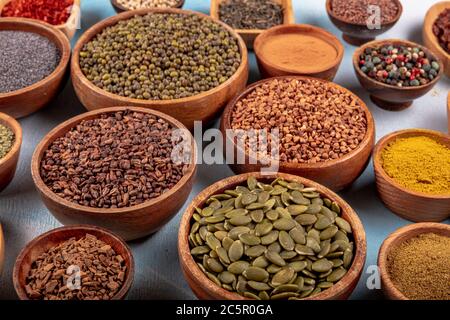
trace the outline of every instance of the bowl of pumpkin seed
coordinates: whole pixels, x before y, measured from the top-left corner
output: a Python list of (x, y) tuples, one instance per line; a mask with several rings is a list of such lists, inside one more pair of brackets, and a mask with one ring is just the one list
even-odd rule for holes
[(238, 175), (221, 180), (202, 191), (187, 208), (181, 220), (178, 238), (178, 252), (183, 273), (194, 294), (200, 299), (241, 300), (247, 299), (262, 300), (290, 300), (311, 299), (316, 300), (347, 299), (355, 288), (361, 275), (366, 260), (366, 238), (363, 226), (356, 212), (341, 198), (331, 190), (310, 180), (293, 175), (280, 173), (266, 175), (258, 172)]

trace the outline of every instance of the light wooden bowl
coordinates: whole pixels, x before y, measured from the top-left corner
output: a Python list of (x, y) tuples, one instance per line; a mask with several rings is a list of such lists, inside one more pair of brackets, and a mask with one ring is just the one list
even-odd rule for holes
[[(263, 32), (257, 37), (254, 43), (254, 49), (259, 69), (263, 78), (267, 78), (288, 75), (301, 75), (324, 79), (329, 81), (333, 80), (338, 70), (344, 54), (344, 48), (340, 41), (332, 34), (321, 28), (310, 25), (302, 24), (284, 25), (274, 27)], [(295, 68), (287, 65), (281, 66), (268, 58), (264, 49), (268, 39), (286, 34), (302, 34), (314, 37), (326, 42), (336, 50), (336, 54), (334, 60), (327, 64), (323, 65), (316, 64), (312, 70), (310, 65), (303, 67), (308, 67), (307, 69)], [(279, 58), (282, 59), (284, 50), (290, 50), (287, 48), (279, 48)]]
[(231, 292), (219, 287), (209, 279), (199, 268), (191, 255), (188, 240), (191, 224), (191, 219), (196, 207), (202, 207), (207, 199), (214, 194), (222, 193), (226, 189), (233, 188), (239, 185), (244, 184), (249, 176), (255, 176), (258, 180), (265, 181), (270, 181), (278, 177), (288, 180), (300, 182), (306, 186), (317, 188), (318, 192), (339, 204), (343, 213), (343, 218), (347, 220), (352, 227), (356, 250), (353, 262), (347, 274), (336, 284), (332, 288), (328, 289), (317, 295), (307, 300), (328, 300), (347, 299), (355, 288), (357, 284), (364, 267), (366, 256), (366, 238), (363, 226), (358, 216), (352, 208), (341, 198), (336, 194), (325, 187), (314, 182), (297, 176), (280, 173), (268, 175), (263, 175), (258, 172), (229, 177), (217, 182), (204, 190), (198, 195), (194, 199), (188, 207), (182, 217), (178, 235), (178, 250), (182, 271), (189, 285), (196, 296), (200, 299), (243, 300), (248, 300), (237, 293)]
[[(272, 0), (279, 4), (283, 7), (283, 25), (291, 24), (295, 24), (295, 19), (294, 12), (292, 4), (292, 0)], [(243, 38), (246, 45), (249, 50), (253, 49), (255, 38), (265, 30), (263, 29), (235, 29), (236, 32)], [(220, 20), (219, 13), (219, 4), (227, 0), (211, 0), (210, 14), (214, 19)]]
[(423, 129), (410, 129), (393, 132), (382, 138), (377, 144), (373, 153), (373, 162), (378, 193), (381, 199), (389, 209), (401, 217), (412, 221), (419, 222), (425, 221), (432, 222), (438, 222), (450, 217), (450, 194), (446, 195), (430, 195), (425, 193), (421, 193), (407, 189), (398, 183), (385, 172), (382, 165), (381, 154), (385, 147), (397, 139), (416, 136), (427, 136), (445, 145), (450, 148), (450, 136), (444, 134), (436, 131)]
[(438, 40), (434, 34), (432, 30), (434, 24), (436, 20), (440, 13), (447, 8), (450, 8), (450, 1), (444, 1), (435, 4), (429, 9), (426, 15), (424, 20), (422, 33), (423, 41), (426, 47), (430, 48), (442, 61), (444, 65), (444, 71), (447, 76), (450, 77), (450, 54), (445, 51), (440, 45)]
[[(228, 26), (221, 22), (201, 13), (191, 11), (176, 9), (140, 9), (142, 10), (128, 11), (109, 18), (100, 22), (89, 29), (81, 36), (73, 51), (71, 68), (72, 74), (72, 80), (75, 91), (82, 104), (89, 110), (93, 110), (106, 107), (110, 107), (119, 105), (143, 107), (163, 112), (173, 117), (181, 122), (191, 130), (194, 125), (194, 121), (203, 121), (207, 123), (214, 119), (214, 117), (220, 113), (227, 102), (239, 92), (244, 89), (248, 78), (248, 59), (246, 47), (241, 37)], [(84, 45), (103, 29), (109, 26), (114, 25), (119, 21), (128, 19), (136, 15), (144, 15), (148, 13), (174, 13), (191, 15), (195, 15), (216, 21), (232, 34), (237, 40), (240, 48), (241, 56), (241, 65), (232, 77), (219, 86), (213, 89), (191, 97), (171, 100), (142, 100), (123, 97), (108, 92), (99, 88), (92, 83), (85, 77), (80, 68), (79, 61), (79, 54)]]
[(13, 285), (20, 300), (30, 300), (25, 290), (26, 280), (32, 265), (37, 258), (48, 250), (73, 237), (79, 239), (83, 237), (87, 234), (91, 234), (112, 247), (117, 254), (121, 255), (125, 262), (127, 268), (124, 282), (122, 287), (112, 299), (115, 300), (120, 300), (125, 298), (133, 282), (135, 269), (134, 264), (134, 259), (131, 250), (122, 239), (110, 232), (102, 228), (85, 225), (77, 225), (73, 226), (56, 228), (37, 237), (26, 245), (17, 258), (13, 270)]
[(450, 92), (449, 90), (447, 101), (447, 110), (448, 126), (448, 131), (450, 135)]
[[(110, 0), (113, 7), (117, 13), (121, 13), (125, 11), (132, 11), (121, 4), (120, 4), (118, 0)], [(178, 3), (172, 8), (182, 8), (185, 2), (185, 0), (179, 0)]]
[(7, 187), (12, 180), (15, 174), (20, 152), (22, 141), (22, 129), (19, 123), (13, 118), (4, 113), (0, 113), (0, 124), (1, 124), (11, 129), (14, 134), (15, 138), (14, 144), (11, 149), (0, 161), (0, 191)]
[(367, 42), (375, 40), (376, 37), (386, 32), (394, 26), (400, 18), (403, 12), (403, 8), (399, 0), (392, 0), (396, 2), (398, 8), (398, 12), (395, 18), (391, 21), (380, 26), (380, 29), (369, 29), (366, 23), (352, 23), (345, 20), (341, 17), (335, 15), (332, 9), (332, 0), (326, 0), (326, 10), (329, 17), (332, 22), (337, 28), (343, 32), (343, 39), (348, 43), (355, 46), (359, 46)]
[[(375, 126), (373, 118), (369, 110), (363, 101), (352, 93), (359, 102), (366, 115), (367, 121), (367, 133), (363, 140), (357, 148), (348, 154), (338, 159), (312, 164), (283, 162), (279, 162), (279, 171), (304, 177), (317, 182), (335, 191), (341, 190), (351, 185), (361, 174), (365, 169), (369, 161), (375, 140)], [(308, 79), (308, 77), (296, 76), (285, 76), (260, 81), (251, 85), (244, 91), (230, 102), (225, 109), (221, 121), (221, 130), (226, 140), (224, 144), (224, 148), (232, 146), (234, 151), (235, 159), (229, 166), (236, 174), (259, 171), (266, 166), (261, 164), (255, 159), (250, 159), (249, 155), (237, 145), (235, 140), (225, 134), (226, 130), (231, 130), (231, 116), (237, 102), (246, 96), (258, 86), (274, 79)], [(236, 157), (238, 153), (245, 154), (246, 159), (245, 164), (237, 164)], [(350, 93), (350, 91), (336, 84), (331, 85), (345, 90)], [(328, 81), (316, 79), (324, 83), (329, 83)]]
[(0, 30), (11, 30), (31, 32), (39, 34), (46, 37), (56, 44), (61, 53), (61, 60), (55, 70), (48, 76), (40, 81), (29, 86), (18, 90), (6, 93), (0, 93), (0, 111), (8, 114), (16, 118), (20, 118), (32, 114), (46, 105), (56, 97), (63, 85), (70, 57), (70, 44), (68, 38), (60, 31), (48, 24), (40, 22), (36, 20), (20, 18), (0, 18)]
[(1, 222), (0, 225), (0, 276), (2, 273), (5, 256), (5, 243)]
[(416, 223), (400, 228), (388, 236), (384, 241), (380, 249), (378, 256), (378, 265), (380, 273), (383, 292), (388, 299), (395, 300), (409, 300), (406, 296), (397, 289), (391, 279), (388, 271), (387, 262), (388, 257), (391, 251), (396, 248), (404, 242), (421, 234), (428, 233), (433, 233), (445, 236), (450, 237), (450, 225), (437, 223)]
[(34, 183), (45, 205), (58, 221), (65, 225), (71, 225), (81, 223), (100, 226), (112, 231), (128, 241), (146, 236), (157, 231), (175, 215), (185, 202), (192, 188), (196, 171), (196, 147), (194, 139), (192, 139), (191, 163), (185, 174), (177, 184), (167, 192), (156, 198), (151, 199), (141, 204), (125, 208), (94, 208), (73, 203), (56, 195), (43, 181), (40, 174), (40, 166), (42, 158), (45, 152), (55, 139), (62, 136), (83, 120), (98, 118), (100, 114), (126, 110), (136, 111), (154, 115), (165, 120), (175, 128), (187, 129), (180, 122), (162, 113), (147, 109), (131, 107), (112, 107), (114, 108), (102, 109), (88, 112), (70, 119), (57, 126), (45, 136), (36, 148), (31, 163), (31, 170)]
[[(69, 17), (65, 23), (61, 25), (53, 26), (64, 33), (69, 39), (69, 40), (72, 39), (79, 25), (80, 18), (81, 14), (81, 10), (80, 1), (82, 0), (74, 0), (74, 4), (71, 8), (71, 13)], [(12, 1), (10, 0), (0, 0), (0, 12), (3, 10), (4, 6), (10, 2)], [(36, 20), (39, 21), (41, 20)]]
[[(372, 41), (358, 48), (353, 55), (353, 66), (357, 77), (360, 83), (370, 94), (371, 100), (380, 108), (391, 111), (399, 111), (407, 108), (411, 106), (414, 100), (424, 95), (432, 89), (442, 76), (444, 67), (440, 59), (430, 50), (416, 43), (404, 40), (396, 39), (390, 39), (388, 40), (384, 40)], [(416, 87), (399, 87), (383, 83), (371, 78), (361, 71), (359, 64), (359, 56), (367, 47), (378, 47), (386, 44), (405, 45), (412, 47), (418, 47), (426, 53), (427, 57), (437, 61), (440, 65), (440, 69), (437, 76), (432, 81), (427, 84)]]

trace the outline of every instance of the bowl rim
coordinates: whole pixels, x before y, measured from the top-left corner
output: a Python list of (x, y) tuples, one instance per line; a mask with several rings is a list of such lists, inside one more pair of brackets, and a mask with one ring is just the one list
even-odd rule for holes
[(373, 150), (373, 162), (374, 170), (387, 182), (398, 190), (412, 196), (428, 200), (450, 200), (450, 192), (448, 195), (444, 194), (441, 195), (437, 194), (435, 195), (411, 190), (401, 185), (387, 174), (382, 166), (381, 153), (386, 147), (390, 143), (400, 138), (416, 136), (426, 136), (436, 141), (436, 137), (442, 138), (450, 142), (450, 136), (444, 133), (435, 130), (414, 128), (415, 129), (405, 129), (392, 132), (384, 136), (377, 142)]
[[(22, 30), (17, 28), (17, 25), (28, 25), (34, 30), (42, 30), (46, 33), (52, 33), (56, 39), (51, 39), (47, 36), (41, 35), (55, 44), (60, 53), (61, 57), (59, 62), (55, 69), (48, 75), (39, 81), (20, 89), (4, 93), (0, 93), (0, 100), (22, 95), (33, 91), (38, 88), (48, 85), (59, 74), (68, 66), (71, 56), (71, 48), (69, 40), (61, 30), (49, 24), (34, 19), (22, 18), (0, 18), (0, 31), (7, 30), (20, 31)], [(10, 24), (15, 25), (11, 28), (5, 29), (2, 28), (2, 24)], [(26, 31), (31, 33), (40, 34), (34, 31)]]
[[(399, 91), (411, 91), (418, 90), (434, 86), (441, 78), (444, 72), (444, 65), (440, 58), (435, 55), (433, 51), (424, 46), (414, 42), (406, 40), (400, 39), (393, 39), (385, 39), (375, 40), (364, 44), (356, 49), (353, 55), (352, 60), (353, 65), (354, 69), (358, 76), (380, 87), (392, 90)], [(413, 87), (399, 87), (381, 82), (369, 77), (363, 72), (359, 66), (359, 56), (366, 48), (371, 47), (377, 47), (388, 43), (406, 45), (410, 47), (417, 47), (424, 51), (429, 59), (434, 59), (438, 63), (440, 67), (437, 76), (431, 81), (427, 84)]]
[[(343, 58), (344, 54), (344, 47), (340, 40), (333, 34), (322, 28), (307, 24), (283, 24), (265, 30), (258, 35), (255, 40), (253, 49), (257, 58), (265, 64), (279, 71), (290, 73), (296, 73), (313, 74), (323, 72), (335, 67), (335, 66), (339, 65)], [(284, 67), (276, 64), (269, 60), (264, 53), (263, 47), (268, 38), (275, 38), (283, 34), (305, 34), (309, 36), (319, 39), (334, 47), (336, 51), (336, 56), (333, 61), (329, 63), (306, 72), (299, 69), (297, 71), (293, 68)]]
[[(353, 96), (358, 101), (366, 116), (367, 126), (366, 133), (362, 142), (354, 150), (339, 158), (317, 163), (296, 163), (279, 161), (279, 168), (298, 169), (320, 169), (329, 168), (342, 163), (351, 159), (369, 146), (372, 150), (375, 134), (375, 121), (370, 110), (362, 99), (350, 90), (333, 82), (308, 76), (287, 75), (285, 76), (279, 76), (260, 80), (248, 86), (228, 103), (223, 112), (221, 122), (221, 126), (224, 130), (231, 129), (231, 116), (237, 102), (245, 97), (256, 88), (267, 82), (286, 79), (301, 80), (313, 80), (336, 87)], [(236, 150), (237, 149), (245, 155), (246, 159), (252, 159), (248, 153), (240, 149), (233, 140), (231, 142)], [(231, 140), (227, 137), (227, 143)]]
[[(435, 22), (436, 21), (436, 17), (432, 17), (432, 11), (437, 8), (441, 6), (450, 9), (450, 1), (442, 1), (437, 3), (436, 3), (430, 7), (426, 13), (423, 26), (423, 29), (431, 35), (430, 39), (433, 44), (435, 47), (434, 49), (444, 56), (448, 59), (450, 59), (450, 53), (446, 52), (441, 46), (439, 42), (434, 34), (432, 30)], [(434, 18), (433, 20), (431, 19)]]
[[(128, 255), (130, 267), (127, 273), (126, 278), (121, 288), (110, 300), (122, 299), (130, 289), (134, 279), (135, 269), (135, 264), (133, 255), (131, 249), (123, 239), (106, 229), (101, 227), (83, 224), (76, 224), (78, 225), (65, 226), (52, 229), (36, 237), (25, 245), (20, 252), (15, 261), (12, 274), (14, 287), (17, 294), (21, 300), (30, 300), (23, 287), (19, 283), (19, 270), (23, 264), (23, 261), (26, 255), (40, 242), (47, 242), (48, 237), (56, 233), (67, 233), (67, 231), (78, 230), (82, 231), (86, 233), (93, 232), (103, 234), (107, 238), (116, 242), (121, 246)], [(69, 236), (66, 240), (70, 239)]]
[[(111, 3), (113, 7), (115, 7), (120, 10), (123, 11), (132, 11), (133, 9), (130, 9), (127, 8), (118, 2), (118, 0), (110, 0)], [(185, 2), (185, 0), (177, 0), (177, 4), (175, 6), (167, 7), (170, 8), (182, 8)], [(135, 9), (133, 10), (138, 10), (140, 9)]]
[[(394, 284), (387, 269), (387, 259), (390, 252), (393, 248), (393, 242), (402, 238), (404, 239), (401, 243), (421, 234), (429, 233), (433, 233), (437, 231), (446, 232), (450, 233), (450, 225), (442, 223), (430, 222), (422, 222), (418, 223), (413, 223), (399, 228), (390, 234), (383, 242), (379, 250), (377, 258), (377, 263), (381, 278), (384, 283), (383, 286), (383, 291), (386, 291), (385, 287), (389, 288), (395, 298), (401, 300), (409, 300)], [(420, 230), (421, 232), (416, 232)]]
[(40, 174), (40, 163), (43, 154), (54, 140), (62, 135), (58, 134), (62, 131), (65, 133), (86, 118), (96, 118), (102, 114), (110, 114), (115, 112), (129, 110), (153, 115), (165, 120), (172, 125), (174, 129), (182, 129), (189, 133), (187, 128), (177, 120), (168, 115), (161, 112), (150, 109), (139, 107), (120, 106), (114, 107), (98, 109), (80, 114), (61, 123), (44, 136), (34, 150), (31, 161), (31, 172), (34, 183), (38, 191), (55, 203), (67, 208), (78, 211), (91, 214), (99, 214), (118, 215), (133, 212), (147, 208), (167, 200), (174, 195), (187, 183), (192, 179), (196, 171), (197, 157), (197, 144), (191, 134), (192, 141), (191, 162), (182, 178), (170, 189), (166, 192), (159, 196), (146, 201), (140, 204), (128, 207), (120, 208), (95, 208), (74, 203), (59, 196), (52, 191), (44, 182)]
[[(119, 104), (130, 104), (151, 107), (155, 105), (169, 107), (175, 103), (186, 105), (190, 103), (194, 103), (201, 99), (212, 96), (230, 86), (239, 76), (246, 69), (248, 61), (248, 54), (246, 46), (241, 36), (229, 26), (219, 20), (215, 19), (208, 15), (196, 11), (173, 8), (152, 8), (148, 9), (142, 9), (127, 11), (123, 12), (100, 21), (92, 26), (81, 35), (76, 44), (73, 50), (71, 64), (72, 77), (76, 76), (82, 85), (92, 90), (95, 94), (115, 100)], [(98, 87), (88, 80), (81, 69), (79, 61), (79, 54), (84, 45), (95, 37), (100, 32), (107, 27), (115, 25), (120, 21), (129, 19), (137, 15), (141, 16), (155, 13), (167, 13), (189, 15), (194, 15), (208, 19), (218, 24), (230, 33), (237, 42), (241, 56), (241, 61), (239, 66), (232, 76), (223, 83), (216, 87), (192, 96), (182, 98), (166, 100), (148, 100), (123, 97), (106, 91)]]
[(2, 272), (4, 262), (5, 254), (5, 243), (3, 231), (2, 226), (2, 224), (0, 220), (0, 275)]
[(15, 139), (13, 144), (11, 148), (8, 152), (4, 157), (0, 159), (0, 169), (6, 163), (7, 163), (19, 153), (22, 144), (23, 134), (21, 126), (19, 122), (14, 118), (0, 111), (0, 123), (2, 122), (6, 123), (4, 125), (10, 129), (14, 134)]
[(188, 241), (188, 237), (191, 225), (190, 221), (195, 210), (195, 207), (203, 204), (209, 196), (216, 194), (224, 189), (244, 183), (249, 176), (253, 176), (261, 180), (274, 179), (278, 177), (294, 181), (300, 182), (309, 187), (315, 187), (323, 195), (338, 203), (350, 219), (346, 219), (351, 225), (356, 249), (352, 263), (344, 277), (329, 289), (325, 290), (317, 295), (302, 300), (310, 300), (329, 299), (338, 293), (343, 293), (348, 286), (354, 281), (359, 278), (363, 270), (365, 263), (367, 251), (367, 247), (365, 231), (362, 223), (358, 215), (346, 201), (330, 189), (311, 180), (295, 175), (284, 173), (263, 174), (259, 172), (251, 172), (228, 177), (218, 181), (204, 189), (196, 196), (188, 206), (181, 218), (178, 234), (178, 250), (180, 262), (186, 266), (187, 271), (182, 268), (184, 272), (188, 272), (194, 276), (201, 284), (216, 295), (228, 300), (249, 300), (237, 293), (231, 292), (219, 287), (209, 279), (200, 269), (190, 253), (190, 249)]
[[(366, 26), (366, 23), (358, 23), (350, 22), (335, 14), (332, 9), (332, 1), (334, 0), (326, 0), (326, 10), (329, 16), (339, 21), (348, 25), (357, 26)], [(385, 26), (392, 24), (395, 24), (400, 18), (403, 12), (403, 7), (400, 1), (398, 0), (391, 0), (396, 3), (398, 10), (396, 16), (391, 20), (380, 25)]]

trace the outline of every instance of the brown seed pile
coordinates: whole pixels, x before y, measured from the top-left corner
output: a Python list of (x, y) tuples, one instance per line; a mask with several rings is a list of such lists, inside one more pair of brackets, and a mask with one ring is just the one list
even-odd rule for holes
[[(109, 300), (118, 292), (123, 285), (127, 269), (123, 258), (114, 251), (110, 245), (87, 233), (83, 238), (78, 240), (72, 238), (50, 249), (37, 258), (33, 263), (26, 281), (26, 292), (30, 299), (59, 300)], [(70, 270), (70, 266), (78, 266), (80, 279), (79, 286), (77, 289), (76, 270)]]
[(450, 237), (427, 232), (426, 234), (421, 234), (403, 243), (396, 249), (389, 253), (387, 261), (388, 272), (396, 288), (408, 298), (416, 300), (450, 300)]
[(171, 157), (172, 150), (177, 141), (171, 141), (172, 127), (168, 122), (153, 115), (128, 110), (114, 113), (106, 113), (94, 119), (82, 121), (63, 136), (55, 140), (45, 152), (41, 164), (41, 176), (46, 185), (60, 197), (80, 205), (98, 208), (120, 208), (133, 206), (159, 196), (171, 189), (182, 177), (188, 165), (173, 163)]
[(360, 24), (364, 24), (368, 22), (373, 14), (370, 10), (369, 6), (373, 5), (380, 7), (381, 13), (380, 22), (383, 24), (391, 22), (395, 18), (397, 14), (399, 9), (395, 1), (391, 0), (333, 0), (331, 6), (333, 13), (337, 16), (342, 18), (346, 21), (352, 23)]
[[(357, 148), (364, 138), (367, 130), (367, 119), (357, 97), (344, 89), (313, 79), (291, 79), (287, 78), (268, 81), (258, 86), (236, 104), (231, 117), (231, 129), (254, 130), (266, 130), (271, 131), (278, 128), (280, 137), (279, 158), (281, 162), (302, 163), (317, 163), (339, 158)], [(255, 143), (247, 139), (247, 150)]]
[(450, 8), (448, 8), (443, 11), (440, 14), (436, 20), (433, 26), (433, 32), (434, 34), (437, 38), (441, 47), (448, 53), (450, 54)]

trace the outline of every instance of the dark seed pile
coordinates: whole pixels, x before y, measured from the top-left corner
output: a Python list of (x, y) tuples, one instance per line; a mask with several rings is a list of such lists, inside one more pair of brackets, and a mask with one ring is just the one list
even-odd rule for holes
[(397, 14), (399, 9), (396, 3), (392, 0), (333, 0), (331, 6), (333, 13), (337, 16), (350, 23), (363, 24), (367, 23), (372, 13), (368, 10), (370, 5), (374, 5), (379, 7), (381, 12), (381, 24), (389, 23), (389, 22), (393, 21)]
[(29, 86), (45, 78), (55, 70), (60, 61), (61, 55), (56, 45), (47, 38), (37, 34), (29, 32), (15, 31), (0, 31), (0, 93), (6, 93), (18, 90)]
[(228, 80), (237, 70), (241, 62), (241, 58), (237, 40), (219, 24), (209, 19), (195, 15), (179, 14), (149, 14), (144, 16), (136, 16), (128, 20), (122, 21), (113, 26), (106, 28), (91, 41), (84, 46), (80, 53), (80, 66), (85, 76), (96, 86), (114, 94), (131, 98), (154, 100), (178, 99), (195, 95), (213, 89)]
[(443, 12), (442, 11), (436, 20), (433, 26), (433, 32), (434, 34), (437, 38), (441, 46), (446, 52), (450, 54), (450, 8), (446, 8)]
[[(79, 240), (72, 238), (50, 249), (41, 255), (33, 262), (26, 281), (25, 291), (30, 299), (41, 300), (109, 300), (118, 292), (123, 285), (127, 270), (123, 257), (117, 254), (111, 246), (91, 235), (87, 234)], [(75, 269), (68, 269), (75, 266), (79, 267), (80, 287), (76, 287), (77, 283), (76, 279), (77, 274)]]
[(102, 114), (99, 118), (83, 121), (63, 136), (55, 140), (44, 154), (41, 164), (41, 176), (46, 185), (55, 193), (62, 198), (81, 205), (97, 208), (120, 208), (133, 206), (159, 196), (171, 189), (182, 177), (188, 165), (172, 163), (171, 155), (173, 148), (178, 142), (171, 142), (172, 126), (164, 120), (148, 114), (130, 111)]
[(8, 127), (1, 124), (0, 125), (0, 160), (6, 156), (12, 148), (14, 144), (15, 140), (15, 136), (12, 130)]

